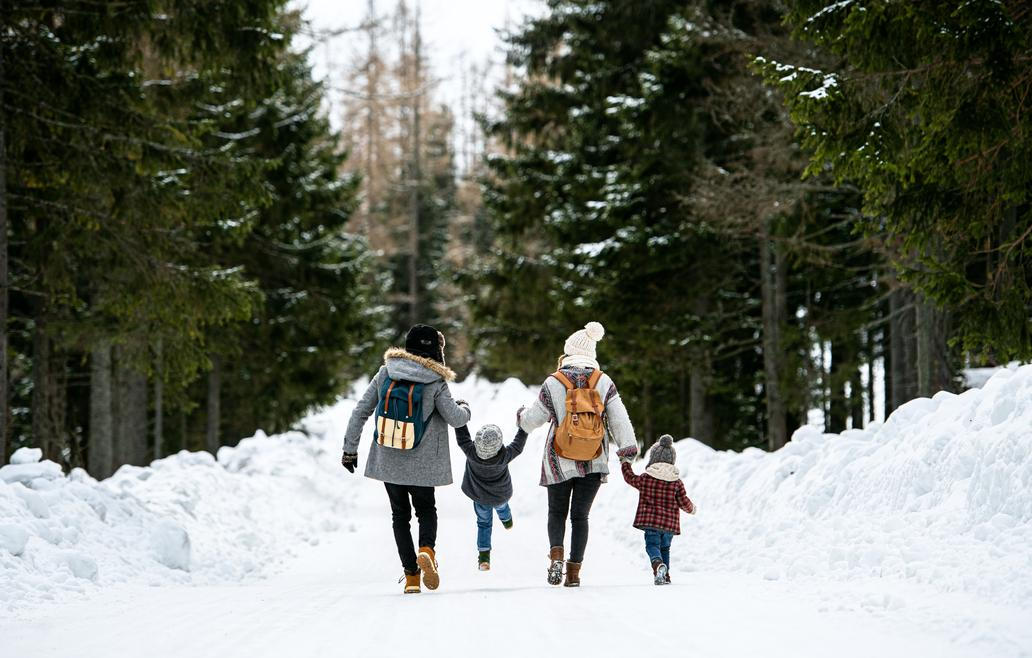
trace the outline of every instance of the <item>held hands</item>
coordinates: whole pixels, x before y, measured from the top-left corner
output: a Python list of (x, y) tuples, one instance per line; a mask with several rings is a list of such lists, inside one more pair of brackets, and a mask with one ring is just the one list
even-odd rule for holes
[(358, 455), (344, 452), (341, 461), (343, 467), (347, 469), (350, 473), (354, 473), (358, 463)]

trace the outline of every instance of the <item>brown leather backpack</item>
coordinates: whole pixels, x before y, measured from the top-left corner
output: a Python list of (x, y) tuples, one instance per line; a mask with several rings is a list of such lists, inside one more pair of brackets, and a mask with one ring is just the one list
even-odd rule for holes
[(571, 380), (559, 370), (552, 375), (566, 387), (565, 416), (555, 432), (554, 445), (557, 454), (563, 458), (580, 461), (592, 460), (602, 454), (605, 431), (603, 418), (604, 404), (596, 388), (602, 372), (596, 369), (589, 378), (587, 388), (577, 388)]

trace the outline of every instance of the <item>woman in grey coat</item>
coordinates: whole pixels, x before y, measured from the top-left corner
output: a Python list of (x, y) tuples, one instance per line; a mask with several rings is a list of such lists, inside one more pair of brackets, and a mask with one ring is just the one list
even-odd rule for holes
[[(454, 380), (455, 373), (444, 364), (444, 335), (428, 325), (415, 325), (408, 331), (405, 349), (391, 348), (384, 355), (384, 364), (370, 383), (351, 415), (344, 440), (342, 464), (353, 473), (358, 463), (358, 451), (362, 430), (367, 420), (382, 402), (381, 394), (385, 380), (422, 384), (422, 419), (425, 425), (421, 441), (412, 449), (399, 449), (373, 441), (368, 454), (364, 476), (384, 482), (391, 507), (395, 540), (405, 574), (405, 593), (420, 592), (420, 574), (427, 589), (437, 589), (439, 582), (435, 549), (437, 522), (434, 487), (452, 484), (448, 426), (461, 427), (469, 422), (471, 414), (467, 404), (453, 399), (447, 382)], [(419, 524), (419, 553), (414, 549), (410, 523), (413, 507)]]
[[(564, 565), (566, 569), (565, 587), (575, 587), (580, 585), (580, 571), (588, 536), (588, 517), (594, 498), (609, 472), (608, 465), (611, 443), (616, 443), (616, 454), (622, 458), (633, 458), (638, 452), (637, 441), (626, 409), (617, 391), (615, 383), (605, 374), (601, 374), (594, 386), (604, 404), (603, 422), (605, 430), (601, 453), (592, 460), (577, 461), (561, 457), (554, 448), (555, 432), (566, 416), (565, 404), (567, 388), (552, 374), (543, 382), (535, 404), (518, 412), (518, 425), (528, 433), (547, 423), (549, 428), (544, 447), (540, 484), (548, 489), (548, 518), (547, 527), (550, 544), (550, 564), (547, 575), (549, 584), (558, 585), (562, 580)], [(559, 361), (559, 371), (577, 388), (587, 388), (593, 372), (600, 369), (596, 356), (596, 344), (604, 335), (604, 328), (599, 322), (589, 322), (584, 328), (573, 333), (565, 342), (563, 355)], [(564, 547), (567, 517), (572, 525), (570, 558), (564, 563)]]

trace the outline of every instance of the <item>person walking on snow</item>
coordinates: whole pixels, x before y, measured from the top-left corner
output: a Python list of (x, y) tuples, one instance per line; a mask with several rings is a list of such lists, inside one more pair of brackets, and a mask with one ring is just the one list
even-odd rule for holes
[(467, 457), (467, 462), (461, 490), (472, 500), (477, 521), (478, 568), (482, 571), (490, 570), (491, 537), (495, 512), (506, 529), (511, 529), (514, 524), (508, 502), (512, 495), (513, 489), (508, 464), (523, 451), (527, 435), (522, 429), (518, 430), (514, 441), (507, 446), (503, 446), (502, 430), (496, 425), (489, 424), (482, 426), (471, 442), (469, 429), (464, 426), (456, 429), (457, 444)]
[[(471, 414), (467, 404), (453, 399), (448, 384), (456, 375), (445, 363), (443, 335), (431, 326), (417, 324), (408, 331), (404, 349), (391, 348), (386, 351), (383, 365), (370, 383), (351, 415), (344, 440), (342, 464), (352, 474), (358, 463), (358, 449), (363, 427), (371, 414), (377, 413), (376, 437), (369, 450), (365, 473), (366, 477), (384, 482), (391, 509), (394, 535), (405, 576), (404, 593), (419, 593), (421, 577), (427, 589), (434, 590), (440, 585), (436, 553), (437, 518), (434, 487), (452, 484), (452, 477), (447, 426), (460, 427), (468, 424)], [(410, 526), (413, 507), (418, 521), (419, 553), (414, 548)]]
[(650, 450), (648, 464), (644, 474), (635, 476), (629, 458), (621, 459), (622, 474), (627, 483), (639, 490), (639, 500), (633, 526), (644, 531), (645, 549), (650, 559), (656, 586), (670, 584), (670, 549), (673, 536), (680, 534), (680, 509), (694, 515), (696, 507), (688, 497), (675, 465), (676, 457), (672, 437), (667, 434), (660, 437), (659, 442)]
[[(617, 455), (623, 458), (634, 457), (638, 451), (634, 430), (614, 382), (602, 372), (596, 357), (596, 345), (604, 336), (604, 328), (599, 322), (589, 322), (584, 328), (575, 332), (566, 340), (557, 372), (546, 378), (533, 405), (517, 412), (518, 425), (528, 433), (548, 422), (549, 428), (544, 447), (540, 484), (548, 490), (548, 517), (547, 528), (550, 546), (547, 580), (551, 585), (560, 585), (565, 567), (565, 587), (580, 586), (580, 573), (588, 538), (588, 517), (594, 498), (609, 472), (608, 465), (610, 444), (615, 442)], [(564, 562), (564, 547), (567, 517), (572, 525), (570, 558)]]

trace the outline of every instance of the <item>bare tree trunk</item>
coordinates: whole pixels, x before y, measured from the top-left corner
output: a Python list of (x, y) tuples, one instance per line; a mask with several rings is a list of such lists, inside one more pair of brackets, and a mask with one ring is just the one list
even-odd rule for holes
[(125, 417), (130, 458), (130, 463), (136, 465), (144, 465), (150, 462), (150, 451), (148, 447), (148, 380), (146, 374), (130, 367), (127, 373), (127, 387), (128, 395), (127, 404), (123, 406)]
[(112, 347), (111, 354), (112, 372), (111, 403), (112, 425), (112, 450), (111, 473), (117, 471), (120, 466), (128, 462), (128, 449), (126, 443), (126, 431), (124, 419), (125, 414), (124, 409), (128, 395), (123, 361), (125, 360), (125, 347), (117, 344)]
[(7, 462), (9, 450), (8, 427), (9, 408), (8, 399), (7, 327), (8, 321), (8, 228), (6, 176), (6, 112), (3, 91), (5, 80), (3, 49), (0, 46), (0, 466)]
[(379, 67), (380, 63), (376, 37), (379, 29), (375, 0), (368, 0), (366, 21), (369, 41), (366, 69), (366, 151), (365, 155), (366, 163), (364, 174), (366, 192), (364, 200), (363, 231), (366, 238), (370, 240), (372, 225), (372, 212), (379, 199), (378, 188), (379, 181), (375, 149), (379, 146), (379, 116), (380, 110), (377, 104), (379, 89)]
[(918, 396), (918, 379), (917, 372), (918, 352), (916, 326), (915, 294), (908, 290), (905, 294), (905, 305), (902, 320), (903, 360), (901, 370), (903, 377), (903, 391), (902, 404)]
[(905, 314), (907, 312), (905, 294), (903, 290), (897, 287), (890, 293), (890, 334), (889, 357), (886, 372), (886, 378), (890, 384), (887, 388), (887, 393), (891, 392), (891, 399), (887, 401), (888, 412), (887, 416), (906, 401), (907, 388), (906, 383), (906, 337), (904, 333), (906, 329)]
[(163, 409), (164, 393), (163, 370), (163, 342), (158, 338), (155, 349), (154, 411), (154, 446), (153, 455), (154, 459), (160, 459), (164, 456), (163, 435)]
[(860, 429), (864, 427), (864, 394), (865, 390), (862, 381), (859, 365), (855, 363), (851, 365), (850, 387), (850, 412), (851, 428), (856, 429)]
[(922, 296), (918, 296), (916, 303), (917, 330), (918, 396), (929, 397), (942, 390), (949, 390), (951, 383), (951, 376), (945, 328), (946, 316), (932, 301)]
[(682, 361), (682, 366), (678, 372), (678, 406), (681, 423), (679, 429), (680, 438), (690, 435), (690, 411), (688, 393), (688, 381), (687, 374)]
[(212, 368), (208, 374), (207, 408), (206, 427), (206, 439), (205, 443), (206, 449), (215, 457), (221, 442), (219, 430), (221, 422), (220, 401), (221, 375), (221, 358), (216, 354), (212, 359)]
[(934, 338), (933, 334), (935, 321), (934, 310), (928, 302), (921, 297), (916, 304), (917, 361), (917, 395), (923, 397), (929, 397), (934, 393), (932, 384), (933, 380), (934, 355), (932, 347)]
[(87, 461), (89, 473), (99, 480), (108, 477), (113, 473), (114, 447), (112, 408), (112, 349), (109, 341), (99, 340), (93, 347), (90, 353), (90, 413)]
[(419, 248), (421, 203), (420, 196), (422, 179), (421, 166), (421, 112), (422, 94), (417, 92), (422, 85), (421, 54), (421, 31), (420, 24), (421, 16), (417, 5), (413, 46), (411, 86), (412, 99), (411, 170), (411, 184), (409, 230), (409, 268), (410, 324), (416, 324), (421, 320), (420, 298), (418, 286)]
[(713, 414), (708, 398), (708, 383), (710, 372), (706, 362), (693, 364), (689, 372), (689, 388), (690, 424), (689, 435), (693, 438), (708, 445), (713, 445)]
[(877, 350), (877, 341), (873, 331), (866, 332), (866, 342), (867, 362), (866, 366), (867, 374), (867, 410), (869, 422), (874, 422), (876, 418), (875, 391), (875, 371), (874, 366)]
[(61, 463), (63, 443), (62, 438), (63, 422), (57, 423), (63, 409), (59, 409), (55, 382), (51, 340), (47, 334), (45, 312), (40, 305), (36, 311), (37, 315), (33, 332), (32, 373), (33, 386), (31, 400), (31, 427), (33, 443), (42, 449), (44, 458)]
[[(692, 346), (690, 353), (689, 387), (689, 417), (690, 423), (689, 432), (691, 437), (708, 445), (712, 445), (714, 438), (714, 419), (712, 406), (709, 397), (709, 385), (712, 374), (712, 360), (707, 344), (699, 343)], [(710, 311), (710, 298), (705, 294), (698, 294), (692, 302), (692, 313), (700, 318), (706, 318)]]
[(130, 361), (127, 346), (116, 346), (114, 350), (114, 389), (112, 409), (114, 432), (114, 457), (112, 467), (115, 471), (123, 464), (142, 465), (148, 462), (147, 437), (147, 376), (133, 368)]
[[(785, 304), (783, 300), (784, 290), (778, 290), (778, 283), (784, 280), (784, 273), (775, 271), (784, 267), (783, 258), (775, 253), (773, 260), (770, 230), (771, 220), (765, 220), (762, 225), (760, 240), (761, 286), (763, 334), (764, 386), (766, 397), (768, 448), (773, 451), (787, 444), (787, 431), (785, 403), (781, 389), (781, 374), (784, 370), (781, 334), (784, 319), (780, 315)], [(781, 247), (772, 247), (777, 250)]]
[(844, 341), (832, 341), (830, 352), (830, 374), (829, 411), (826, 422), (826, 431), (830, 433), (840, 433), (846, 429), (847, 406), (844, 383), (847, 378), (843, 376), (843, 367), (848, 366), (851, 361), (849, 357), (849, 349)]

